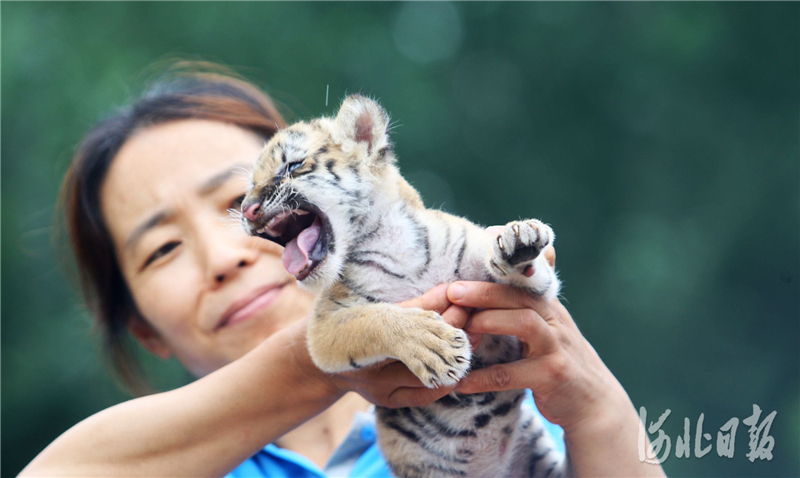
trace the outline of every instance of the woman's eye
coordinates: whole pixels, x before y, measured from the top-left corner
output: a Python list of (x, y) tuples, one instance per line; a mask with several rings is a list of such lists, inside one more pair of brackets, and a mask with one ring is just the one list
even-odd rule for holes
[(240, 212), (242, 204), (246, 196), (246, 195), (242, 194), (244, 195), (239, 196), (232, 201), (229, 206), (229, 209), (232, 209)]
[(160, 247), (148, 257), (143, 267), (144, 268), (146, 267), (156, 260), (170, 252), (181, 244), (179, 241), (172, 241), (167, 243), (166, 243)]
[(303, 161), (299, 161), (291, 163), (287, 166), (287, 173), (291, 173), (298, 169), (303, 163)]

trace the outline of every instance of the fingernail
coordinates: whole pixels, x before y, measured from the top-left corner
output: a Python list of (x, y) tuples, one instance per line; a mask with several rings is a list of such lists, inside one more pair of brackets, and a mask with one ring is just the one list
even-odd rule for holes
[(466, 294), (466, 288), (462, 285), (455, 283), (448, 288), (449, 295), (452, 300), (460, 300), (464, 298)]

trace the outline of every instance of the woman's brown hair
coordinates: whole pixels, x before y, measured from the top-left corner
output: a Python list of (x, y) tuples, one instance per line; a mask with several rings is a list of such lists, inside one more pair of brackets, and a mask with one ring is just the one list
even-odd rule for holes
[(109, 166), (122, 146), (136, 131), (149, 126), (177, 120), (195, 118), (229, 123), (254, 132), (267, 140), (285, 124), (269, 96), (253, 85), (218, 66), (193, 62), (175, 64), (138, 99), (95, 125), (78, 146), (62, 185), (61, 196), (65, 224), (74, 253), (85, 301), (102, 333), (104, 347), (114, 369), (132, 393), (140, 394), (149, 389), (126, 336), (130, 321), (141, 319), (130, 291), (122, 275), (111, 238), (101, 212), (100, 190)]

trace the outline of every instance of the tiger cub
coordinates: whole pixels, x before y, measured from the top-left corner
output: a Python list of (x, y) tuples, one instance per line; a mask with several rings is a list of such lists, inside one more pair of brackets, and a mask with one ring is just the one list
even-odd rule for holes
[[(553, 229), (537, 220), (512, 221), (494, 235), (464, 219), (424, 207), (418, 193), (400, 175), (388, 135), (389, 116), (376, 102), (356, 94), (345, 99), (336, 117), (297, 123), (277, 133), (267, 144), (252, 172), (252, 189), (243, 201), (243, 221), (248, 233), (284, 245), (283, 265), (304, 287), (319, 293), (308, 327), (308, 348), (315, 365), (330, 374), (360, 368), (390, 358), (401, 360), (428, 388), (454, 384), (470, 370), (521, 358), (521, 345), (515, 336), (486, 336), (473, 352), (464, 332), (445, 323), (436, 312), (400, 307), (394, 304), (421, 295), (438, 284), (461, 280), (480, 280), (512, 284), (548, 298), (556, 297), (560, 286), (554, 270), (539, 252), (554, 241)], [(531, 409), (521, 406), (524, 390), (469, 395), (451, 394), (426, 407), (396, 409), (376, 408), (379, 446), (394, 475), (405, 478), (449, 476), (482, 477), (555, 476), (563, 473), (566, 465)]]

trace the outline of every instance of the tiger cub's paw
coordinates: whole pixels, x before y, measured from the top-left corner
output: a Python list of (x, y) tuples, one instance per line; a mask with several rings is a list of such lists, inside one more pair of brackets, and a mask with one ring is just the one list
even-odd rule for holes
[(492, 256), (489, 263), (494, 274), (500, 277), (507, 276), (514, 272), (518, 272), (530, 278), (534, 272), (530, 263), (539, 256), (542, 250), (552, 243), (554, 236), (552, 228), (538, 220), (530, 219), (528, 220), (510, 222), (503, 227), (493, 240), (492, 249)]
[(462, 330), (449, 325), (443, 321), (439, 314), (429, 311), (420, 311), (411, 325), (407, 342), (402, 345), (402, 349), (398, 354), (401, 361), (429, 388), (452, 385), (465, 376), (470, 366), (471, 356), (470, 344), (466, 333)]

